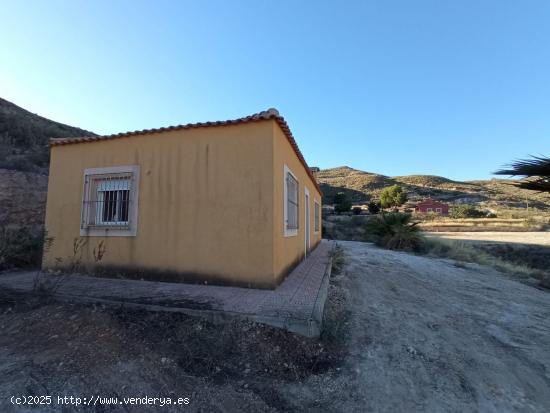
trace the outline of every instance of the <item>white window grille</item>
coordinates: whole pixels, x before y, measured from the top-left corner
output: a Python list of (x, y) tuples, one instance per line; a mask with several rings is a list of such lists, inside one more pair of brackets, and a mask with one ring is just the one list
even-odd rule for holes
[(319, 203), (315, 201), (314, 204), (314, 232), (319, 232), (320, 226), (320, 207)]
[(299, 184), (297, 179), (293, 173), (285, 166), (284, 196), (285, 198), (284, 216), (285, 222), (285, 236), (291, 236), (296, 235), (299, 227)]
[(436, 208), (436, 212), (438, 213), (442, 213), (442, 208)]
[(431, 208), (427, 208), (426, 211), (429, 212), (433, 212), (433, 209)]
[(107, 235), (130, 236), (136, 234), (137, 224), (137, 203), (139, 167), (134, 166), (127, 167), (95, 168), (86, 170), (84, 176), (84, 191), (81, 224), (81, 235)]

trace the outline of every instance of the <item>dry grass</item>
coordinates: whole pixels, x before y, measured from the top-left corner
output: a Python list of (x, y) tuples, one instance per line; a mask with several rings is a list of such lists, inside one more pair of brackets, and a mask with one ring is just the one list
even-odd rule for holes
[(525, 245), (537, 245), (550, 247), (550, 232), (503, 232), (497, 231), (471, 232), (467, 231), (453, 232), (442, 231), (438, 232), (431, 232), (425, 233), (425, 236), (432, 237), (466, 241), (476, 245), (491, 244), (502, 244)]
[(345, 279), (344, 268), (346, 261), (344, 253), (341, 247), (337, 246), (332, 253), (332, 263), (331, 280), (323, 317), (323, 329), (321, 335), (321, 341), (327, 345), (330, 343), (330, 348), (343, 350), (346, 348), (349, 337), (349, 322), (351, 315), (347, 304), (349, 301), (349, 290), (345, 288), (343, 284)]
[(462, 219), (440, 218), (433, 220), (425, 220), (419, 224), (426, 231), (513, 231), (539, 231), (544, 229), (548, 222), (547, 220), (540, 220), (524, 218), (472, 218)]
[[(425, 239), (424, 246), (424, 253), (430, 256), (447, 258), (455, 260), (459, 263), (466, 262), (475, 263), (488, 266), (524, 280), (535, 279), (540, 281), (546, 276), (546, 272), (540, 269), (534, 268), (531, 262), (527, 259), (531, 254), (525, 253), (521, 254), (503, 253), (502, 250), (487, 249), (474, 246), (466, 242), (436, 238)], [(529, 250), (530, 246), (523, 246)], [(540, 248), (536, 246), (531, 248)]]

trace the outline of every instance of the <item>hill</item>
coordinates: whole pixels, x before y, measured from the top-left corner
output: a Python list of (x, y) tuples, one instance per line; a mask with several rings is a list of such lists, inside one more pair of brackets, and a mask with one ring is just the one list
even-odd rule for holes
[(331, 204), (335, 193), (342, 192), (346, 193), (354, 203), (364, 203), (378, 198), (381, 190), (385, 187), (393, 185), (399, 185), (403, 187), (411, 201), (415, 201), (428, 197), (451, 203), (476, 203), (491, 206), (525, 207), (527, 200), (530, 206), (546, 210), (550, 209), (550, 194), (541, 193), (520, 189), (511, 184), (515, 181), (500, 179), (483, 180), (471, 181), (454, 181), (444, 177), (429, 175), (413, 175), (392, 177), (358, 170), (345, 166), (317, 171), (316, 176), (323, 192), (323, 203)]
[(48, 138), (56, 138), (78, 136), (94, 136), (94, 133), (50, 120), (30, 112), (0, 97), (0, 169), (14, 170), (46, 174), (49, 161), (49, 153)]
[(27, 226), (31, 227), (42, 226), (47, 188), (47, 179), (49, 160), (49, 148), (48, 141), (50, 137), (55, 138), (77, 136), (95, 136), (92, 132), (53, 121), (32, 113), (0, 97), (0, 226), (7, 225)]

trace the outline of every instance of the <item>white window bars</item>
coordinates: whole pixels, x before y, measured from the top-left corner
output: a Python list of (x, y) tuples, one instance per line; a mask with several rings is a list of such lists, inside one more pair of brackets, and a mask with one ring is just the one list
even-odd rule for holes
[(104, 230), (111, 230), (110, 235), (135, 235), (137, 220), (137, 203), (139, 167), (135, 166), (127, 167), (97, 168), (86, 169), (84, 176), (84, 189), (81, 220), (81, 235), (107, 235)]

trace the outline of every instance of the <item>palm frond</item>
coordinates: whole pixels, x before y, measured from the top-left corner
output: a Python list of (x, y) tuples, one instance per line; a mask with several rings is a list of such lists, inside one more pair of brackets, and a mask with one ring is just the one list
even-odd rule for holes
[(520, 188), (544, 192), (550, 192), (550, 158), (541, 156), (532, 156), (532, 159), (522, 160), (518, 160), (514, 162), (506, 168), (493, 172), (497, 175), (503, 175), (522, 176), (529, 179), (522, 180), (513, 184)]
[(537, 191), (544, 192), (550, 192), (550, 179), (541, 178), (527, 181), (520, 181), (517, 183), (517, 187), (524, 189)]
[(518, 160), (514, 162), (505, 169), (495, 171), (494, 174), (499, 175), (526, 176), (524, 177), (546, 177), (550, 178), (550, 158), (539, 156), (532, 156), (533, 159), (522, 160)]

